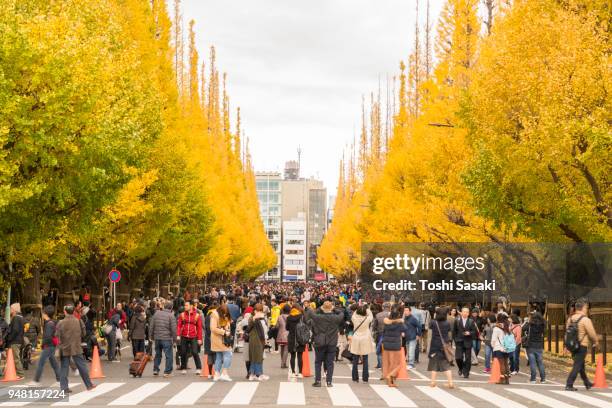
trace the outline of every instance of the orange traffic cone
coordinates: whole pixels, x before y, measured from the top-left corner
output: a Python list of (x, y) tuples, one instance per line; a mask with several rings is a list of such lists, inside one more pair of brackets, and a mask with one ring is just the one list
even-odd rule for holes
[(312, 375), (310, 369), (309, 351), (308, 346), (307, 344), (303, 353), (303, 356), (302, 361), (303, 359), (302, 375), (304, 378), (313, 376)]
[(92, 360), (90, 372), (90, 378), (92, 379), (96, 379), (105, 378), (102, 369), (97, 345), (94, 345), (92, 356)]
[(603, 355), (599, 355), (597, 359), (597, 361), (595, 377), (593, 385), (593, 388), (608, 388), (607, 381), (606, 383), (605, 371), (603, 365)]
[(4, 376), (1, 382), (7, 382), (18, 381), (24, 378), (17, 376), (14, 358), (12, 349), (8, 347), (7, 352), (7, 359), (6, 363)]
[(397, 375), (396, 379), (401, 380), (409, 380), (408, 371), (407, 372), (406, 361), (406, 356), (405, 347), (402, 347), (402, 362), (401, 367)]
[(488, 381), (488, 383), (497, 383), (500, 381), (501, 377), (501, 370), (500, 363), (498, 358), (493, 358), (490, 377)]
[(204, 354), (202, 361), (202, 367), (200, 375), (200, 377), (204, 377), (208, 378), (211, 373), (209, 372), (208, 363), (208, 355), (206, 354)]

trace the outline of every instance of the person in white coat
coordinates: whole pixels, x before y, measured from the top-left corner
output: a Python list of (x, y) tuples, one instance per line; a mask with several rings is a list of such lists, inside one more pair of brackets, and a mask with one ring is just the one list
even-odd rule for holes
[(361, 358), (363, 361), (363, 365), (362, 378), (363, 382), (368, 382), (369, 378), (368, 355), (375, 352), (375, 346), (372, 339), (371, 324), (373, 320), (373, 315), (368, 305), (363, 304), (356, 309), (351, 318), (354, 330), (349, 338), (349, 350), (353, 356), (352, 363), (352, 378), (354, 382), (359, 382), (358, 364)]

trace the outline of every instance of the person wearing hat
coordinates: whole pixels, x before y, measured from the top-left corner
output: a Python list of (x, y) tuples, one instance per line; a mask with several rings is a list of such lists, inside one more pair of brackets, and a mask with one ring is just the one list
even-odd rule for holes
[(333, 303), (327, 299), (316, 313), (311, 307), (305, 308), (305, 314), (306, 322), (309, 323), (314, 335), (315, 361), (315, 378), (314, 387), (321, 387), (321, 367), (324, 362), (327, 369), (326, 374), (326, 382), (328, 387), (332, 387), (332, 382), (334, 366), (334, 360), (340, 327), (344, 322), (344, 313), (341, 308), (334, 310)]

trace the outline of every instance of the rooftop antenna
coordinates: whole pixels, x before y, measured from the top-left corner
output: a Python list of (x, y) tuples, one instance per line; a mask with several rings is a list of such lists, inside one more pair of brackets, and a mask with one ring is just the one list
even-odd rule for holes
[(298, 178), (300, 174), (301, 160), (301, 156), (302, 150), (300, 146), (299, 145), (297, 149), (298, 161)]

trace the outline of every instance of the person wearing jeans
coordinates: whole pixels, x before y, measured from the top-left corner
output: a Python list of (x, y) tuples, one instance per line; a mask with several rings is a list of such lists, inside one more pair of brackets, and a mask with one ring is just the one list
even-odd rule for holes
[(532, 313), (527, 326), (527, 331), (525, 335), (527, 338), (526, 345), (526, 349), (530, 370), (530, 381), (535, 384), (536, 381), (536, 369), (539, 370), (541, 382), (545, 383), (545, 371), (543, 359), (544, 338), (545, 322), (540, 312), (536, 311)]
[(56, 381), (60, 382), (60, 367), (55, 357), (56, 344), (58, 343), (57, 336), (55, 338), (56, 322), (51, 319), (55, 312), (55, 308), (51, 305), (46, 305), (42, 315), (44, 322), (43, 328), (42, 349), (39, 359), (35, 375), (33, 380), (32, 385), (39, 385), (45, 364), (48, 360), (55, 374)]
[(543, 349), (527, 348), (527, 356), (529, 361), (530, 371), (530, 382), (535, 383), (536, 381), (536, 367), (540, 374), (540, 379), (541, 383), (545, 383), (545, 377), (546, 377), (544, 364), (543, 357)]
[(214, 366), (215, 372), (215, 376), (218, 373), (227, 372), (231, 366), (232, 358), (232, 351), (217, 351), (216, 353)]
[(256, 378), (258, 378), (263, 375), (263, 365), (264, 364), (260, 363), (251, 362), (250, 367), (250, 372), (253, 377), (249, 376), (249, 380)]
[(488, 374), (491, 370), (491, 364), (493, 356), (493, 349), (491, 345), (491, 340), (492, 336), (493, 328), (496, 324), (496, 317), (493, 313), (487, 317), (487, 322), (483, 329), (482, 333), (483, 341), (485, 348), (485, 367), (483, 372)]
[(231, 323), (232, 319), (228, 309), (228, 305), (224, 303), (210, 313), (211, 351), (215, 352), (215, 371), (213, 381), (233, 381), (229, 375), (229, 370), (232, 360), (233, 338), (231, 334)]
[(421, 335), (421, 325), (418, 319), (412, 313), (412, 309), (410, 306), (406, 306), (404, 310), (404, 323), (406, 327), (406, 339), (407, 357), (409, 368), (412, 369), (415, 367), (415, 361), (417, 345)]
[(150, 324), (149, 331), (150, 341), (154, 341), (155, 347), (155, 353), (153, 373), (155, 375), (159, 374), (162, 352), (164, 353), (166, 359), (165, 364), (164, 377), (168, 377), (172, 373), (173, 367), (173, 342), (176, 335), (177, 326), (176, 319), (172, 311), (172, 302), (167, 302), (162, 309), (155, 312), (150, 320)]
[(171, 374), (173, 370), (173, 347), (172, 340), (155, 340), (155, 350), (154, 365), (153, 369), (154, 375), (158, 375), (160, 368), (161, 361), (163, 352), (165, 358), (165, 364), (164, 375), (167, 376)]

